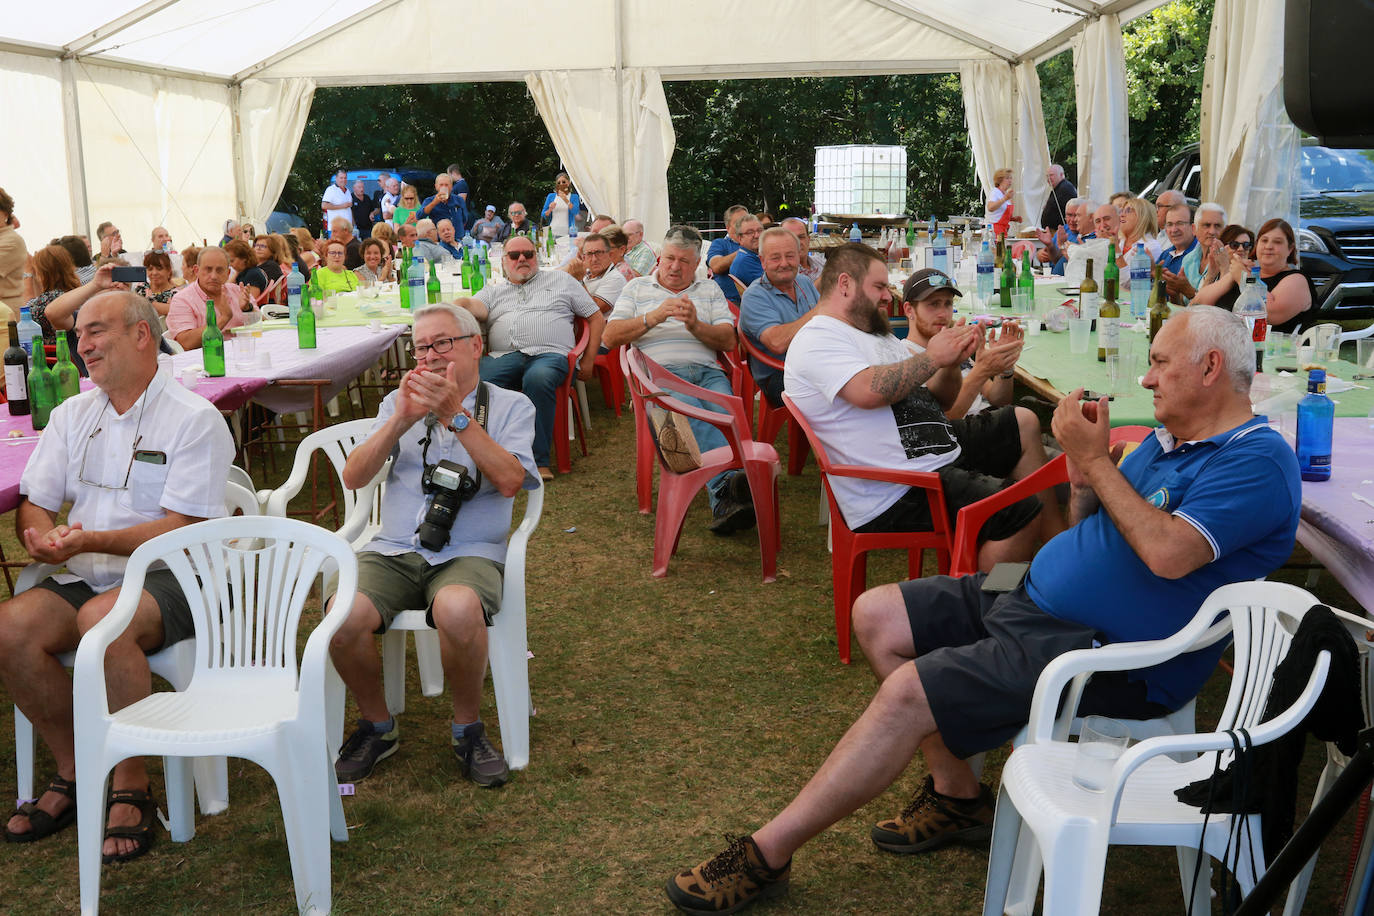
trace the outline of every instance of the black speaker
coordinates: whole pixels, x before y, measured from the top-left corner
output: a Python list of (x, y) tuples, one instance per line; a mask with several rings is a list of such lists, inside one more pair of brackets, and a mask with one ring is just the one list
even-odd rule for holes
[(1284, 75), (1284, 100), (1289, 116), (1301, 129), (1319, 138), (1324, 145), (1337, 148), (1374, 147), (1374, 81), (1369, 74), (1370, 39), (1374, 36), (1374, 0), (1286, 0)]

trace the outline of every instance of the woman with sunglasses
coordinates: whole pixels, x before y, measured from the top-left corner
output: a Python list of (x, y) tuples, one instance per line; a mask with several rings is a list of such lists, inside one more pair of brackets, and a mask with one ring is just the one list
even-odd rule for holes
[(1315, 291), (1310, 280), (1295, 267), (1296, 240), (1291, 226), (1285, 220), (1276, 218), (1267, 221), (1253, 237), (1244, 227), (1228, 226), (1220, 235), (1229, 263), (1225, 272), (1215, 279), (1209, 277), (1192, 301), (1196, 304), (1209, 304), (1231, 310), (1251, 268), (1257, 265), (1269, 293), (1267, 306), (1269, 327), (1276, 332), (1289, 333), (1301, 329), (1303, 316), (1315, 302)]

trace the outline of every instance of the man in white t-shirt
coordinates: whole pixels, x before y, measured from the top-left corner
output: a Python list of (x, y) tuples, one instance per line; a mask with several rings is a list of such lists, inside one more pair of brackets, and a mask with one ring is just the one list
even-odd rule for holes
[[(7, 841), (32, 843), (69, 826), (75, 819), (75, 758), (71, 680), (57, 656), (75, 650), (82, 634), (101, 620), (115, 604), (129, 554), (152, 537), (225, 512), (223, 484), (232, 461), (233, 443), (224, 421), (211, 403), (173, 381), (158, 365), (160, 321), (150, 302), (132, 293), (110, 289), (84, 303), (77, 317), (78, 349), (96, 386), (60, 404), (21, 475), (17, 527), (27, 553), (36, 561), (66, 568), (0, 605), (0, 680), (52, 752), (57, 774), (35, 802), (23, 804), (5, 826)], [(110, 709), (118, 710), (147, 696), (151, 688), (146, 654), (194, 636), (194, 625), (184, 593), (173, 574), (165, 568), (148, 571), (137, 611), (127, 629), (108, 649), (105, 666)], [(150, 849), (156, 826), (156, 805), (142, 758), (121, 760), (113, 769), (103, 854), (106, 862), (134, 859)], [(70, 502), (67, 519), (59, 523), (60, 511)]]
[(334, 218), (344, 218), (353, 226), (353, 218), (352, 209), (353, 199), (347, 184), (347, 170), (339, 169), (336, 173), (334, 181), (325, 191), (322, 197), (323, 224), (326, 228), (332, 226)]
[[(1008, 479), (1023, 476), (1043, 461), (1043, 455), (1022, 454), (1015, 421), (996, 423), (948, 418), (926, 384), (942, 367), (956, 366), (974, 354), (978, 340), (977, 325), (956, 325), (931, 338), (926, 352), (915, 354), (890, 333), (885, 314), (892, 297), (882, 255), (862, 244), (848, 244), (832, 250), (822, 273), (818, 314), (795, 335), (788, 349), (783, 386), (836, 463), (932, 472), (940, 474), (951, 527), (959, 509), (999, 491)], [(862, 532), (928, 530), (931, 520), (925, 490), (904, 485), (836, 476), (830, 482), (848, 527)], [(1000, 510), (984, 525), (979, 550), (979, 569), (988, 570), (999, 561), (1030, 559), (1040, 505), (1032, 496)]]

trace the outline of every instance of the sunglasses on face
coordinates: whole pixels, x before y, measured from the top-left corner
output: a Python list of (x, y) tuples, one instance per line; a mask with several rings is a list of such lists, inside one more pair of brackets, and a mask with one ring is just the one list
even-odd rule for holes
[(1250, 250), (1252, 246), (1252, 241), (1233, 240), (1225, 244), (1233, 250)]
[(517, 251), (507, 251), (506, 256), (509, 260), (516, 261), (524, 259), (534, 260), (537, 254), (532, 250), (519, 250)]

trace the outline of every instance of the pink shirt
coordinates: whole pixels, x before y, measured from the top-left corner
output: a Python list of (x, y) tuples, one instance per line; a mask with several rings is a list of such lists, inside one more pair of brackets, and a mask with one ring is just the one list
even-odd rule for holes
[[(184, 287), (174, 295), (170, 302), (166, 323), (168, 332), (173, 338), (186, 330), (204, 329), (207, 295), (196, 281)], [(231, 283), (226, 283), (216, 303), (217, 308), (222, 302), (227, 303), (232, 315), (224, 328), (231, 328), (243, 325), (244, 294), (241, 288)]]

